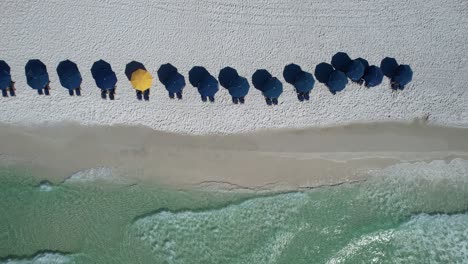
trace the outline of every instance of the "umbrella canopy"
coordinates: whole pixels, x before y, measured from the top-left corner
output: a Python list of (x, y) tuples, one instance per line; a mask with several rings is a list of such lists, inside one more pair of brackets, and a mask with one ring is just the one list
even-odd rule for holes
[(381, 63), (380, 67), (384, 75), (388, 77), (388, 78), (392, 78), (399, 64), (398, 63), (395, 58), (385, 57), (381, 62)]
[(125, 72), (126, 77), (131, 81), (132, 73), (134, 73), (136, 70), (141, 69), (146, 70), (145, 66), (141, 63), (136, 61), (132, 61), (126, 65)]
[(371, 66), (367, 68), (363, 78), (365, 80), (367, 88), (368, 87), (373, 87), (381, 84), (384, 76), (382, 71), (379, 67), (375, 66)]
[(263, 92), (265, 89), (266, 84), (272, 77), (272, 76), (267, 70), (263, 69), (258, 69), (252, 76), (252, 82), (255, 88)]
[(11, 71), (10, 67), (5, 61), (1, 60), (0, 61), (0, 70), (7, 71), (5, 72), (11, 73)]
[(283, 76), (286, 82), (287, 82), (294, 85), (298, 76), (303, 72), (300, 66), (295, 64), (289, 64), (287, 65), (286, 65), (283, 71)]
[(250, 86), (247, 79), (243, 77), (238, 76), (235, 80), (232, 81), (228, 89), (229, 93), (232, 97), (239, 98), (245, 97), (248, 94)]
[(401, 86), (405, 86), (406, 85), (412, 81), (413, 73), (413, 72), (409, 65), (400, 65), (396, 70), (392, 79), (393, 82), (397, 83)]
[(171, 93), (176, 93), (181, 92), (186, 85), (185, 79), (184, 76), (177, 72), (173, 74), (167, 79), (163, 82), (162, 82), (165, 86), (167, 91)]
[(75, 89), (79, 88), (82, 82), (82, 77), (76, 64), (73, 62), (69, 60), (65, 60), (65, 61), (60, 62), (57, 67), (57, 73), (59, 77), (59, 80), (62, 86), (68, 89)]
[(213, 76), (209, 75), (207, 77), (200, 81), (197, 88), (201, 96), (212, 97), (218, 92), (219, 88), (218, 82)]
[(49, 77), (47, 72), (46, 65), (39, 60), (29, 60), (25, 67), (25, 72), (27, 80), (28, 85), (32, 88), (37, 90), (45, 88), (49, 82)]
[(1, 70), (0, 68), (0, 90), (2, 90), (6, 89), (10, 87), (12, 81), (10, 73), (4, 70)]
[(336, 70), (330, 74), (329, 79), (326, 84), (330, 91), (334, 94), (337, 92), (342, 91), (346, 86), (348, 81), (347, 78), (346, 74), (340, 71)]
[(220, 83), (224, 88), (229, 89), (232, 85), (232, 83), (238, 81), (239, 76), (238, 71), (231, 67), (226, 67), (222, 69), (219, 74), (218, 77)]
[(105, 90), (109, 90), (114, 89), (115, 86), (117, 82), (117, 78), (115, 72), (113, 72), (111, 67), (110, 64), (102, 60), (98, 60), (100, 61), (95, 62), (92, 67), (91, 69), (92, 75), (95, 80), (96, 84), (100, 89)]
[(273, 77), (269, 79), (265, 84), (263, 94), (265, 96), (263, 97), (275, 99), (273, 98), (279, 98), (283, 91), (283, 86), (281, 82), (275, 77)]
[(308, 93), (313, 89), (315, 82), (315, 81), (312, 74), (307, 72), (303, 72), (303, 70), (296, 78), (295, 83), (294, 81), (294, 86), (297, 91), (304, 93)]
[(332, 65), (328, 64), (329, 63), (322, 62), (316, 66), (315, 72), (315, 76), (317, 80), (321, 83), (326, 83), (328, 80), (330, 75), (334, 70)]
[(346, 71), (346, 75), (347, 75), (349, 79), (356, 82), (360, 80), (364, 74), (365, 72), (365, 66), (358, 60), (354, 60), (349, 64), (348, 65)]
[(143, 69), (139, 69), (132, 73), (131, 78), (131, 83), (133, 87), (137, 90), (142, 91), (144, 91), (148, 89), (152, 86), (153, 78), (151, 74), (147, 71)]
[(346, 71), (347, 66), (351, 63), (351, 59), (347, 53), (341, 52), (337, 52), (332, 58), (331, 63), (333, 67), (337, 70), (344, 72)]
[(366, 70), (369, 66), (369, 62), (366, 60), (360, 57), (360, 58), (355, 59), (359, 61), (363, 64), (363, 65)]
[(208, 78), (208, 76), (211, 76), (209, 72), (206, 69), (206, 68), (199, 66), (194, 66), (189, 72), (189, 81), (193, 87), (198, 87), (200, 83), (204, 80)]

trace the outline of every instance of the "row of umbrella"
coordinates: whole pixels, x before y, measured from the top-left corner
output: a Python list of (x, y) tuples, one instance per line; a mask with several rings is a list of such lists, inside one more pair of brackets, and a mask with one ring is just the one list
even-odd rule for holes
[[(346, 53), (340, 52), (333, 56), (330, 64), (324, 62), (317, 65), (314, 74), (304, 71), (299, 65), (293, 64), (286, 65), (283, 72), (284, 80), (293, 86), (300, 101), (309, 100), (311, 91), (315, 83), (314, 75), (318, 81), (325, 84), (332, 94), (342, 91), (348, 83), (348, 78), (353, 82), (363, 84), (369, 88), (381, 84), (384, 75), (390, 78), (392, 88), (402, 90), (412, 79), (413, 72), (408, 65), (399, 65), (394, 58), (385, 58), (379, 67), (369, 64), (366, 59), (359, 58), (352, 60)], [(240, 76), (234, 68), (226, 67), (221, 70), (217, 78), (210, 74), (206, 68), (199, 66), (195, 66), (189, 72), (189, 81), (192, 86), (198, 89), (202, 101), (215, 102), (215, 95), (219, 90), (219, 84), (228, 90), (234, 104), (244, 103), (250, 88), (247, 78)], [(258, 69), (252, 76), (252, 85), (263, 94), (267, 105), (276, 105), (283, 91), (283, 85), (280, 80), (265, 69)], [(150, 90), (153, 84), (153, 77), (140, 62), (132, 61), (126, 65), (125, 74), (136, 92), (137, 100), (149, 100)], [(101, 89), (101, 98), (114, 100), (117, 80), (116, 74), (109, 63), (99, 60), (92, 65), (91, 72), (97, 87)], [(50, 81), (46, 65), (39, 60), (29, 60), (24, 68), (28, 85), (42, 95), (50, 95)], [(172, 65), (168, 63), (160, 66), (157, 72), (159, 80), (165, 87), (171, 99), (177, 98), (182, 99), (183, 90), (186, 85), (184, 76)], [(59, 63), (56, 69), (61, 85), (68, 90), (70, 95), (81, 96), (81, 89), (82, 77), (76, 63), (66, 60)], [(0, 86), (3, 96), (15, 96), (14, 83), (11, 79), (10, 68), (4, 61), (0, 61)]]

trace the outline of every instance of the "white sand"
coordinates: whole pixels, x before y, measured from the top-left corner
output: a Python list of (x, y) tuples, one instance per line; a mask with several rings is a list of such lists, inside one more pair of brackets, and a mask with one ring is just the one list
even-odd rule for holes
[[(192, 134), (248, 132), (258, 129), (321, 126), (364, 121), (391, 120), (407, 121), (427, 115), (430, 123), (468, 127), (468, 44), (468, 4), (465, 0), (390, 1), (334, 0), (288, 1), (234, 0), (212, 1), (189, 0), (159, 1), (135, 0), (78, 1), (68, 0), (0, 0), (1, 19), (0, 57), (11, 65), (13, 78), (17, 81), (18, 97), (8, 99), (0, 98), (0, 122), (28, 124), (73, 121), (83, 124), (106, 124), (146, 125), (156, 130)], [(183, 102), (169, 100), (161, 83), (157, 82), (150, 103), (138, 102), (124, 74), (125, 65), (132, 60), (140, 61), (155, 75), (159, 65), (168, 62), (174, 64), (186, 77), (191, 66), (204, 65), (215, 77), (224, 66), (232, 66), (249, 79), (256, 69), (265, 68), (282, 80), (282, 69), (288, 63), (295, 62), (311, 73), (319, 62), (330, 61), (332, 55), (339, 51), (348, 52), (350, 56), (367, 58), (371, 64), (378, 64), (386, 56), (395, 57), (401, 63), (410, 64), (414, 71), (414, 80), (404, 92), (392, 93), (387, 79), (381, 86), (368, 90), (352, 84), (343, 92), (333, 97), (322, 84), (316, 84), (309, 103), (299, 103), (290, 85), (284, 83), (285, 90), (277, 107), (267, 107), (258, 90), (252, 89), (244, 106), (233, 106), (226, 90), (221, 89), (214, 105), (201, 103), (196, 89), (187, 85)], [(90, 73), (91, 64), (100, 58), (110, 62), (119, 79), (117, 101), (102, 101)], [(48, 67), (53, 89), (51, 98), (40, 97), (25, 84), (24, 67), (28, 59), (40, 58)], [(55, 69), (59, 62), (67, 58), (77, 62), (84, 78), (82, 98), (70, 97), (60, 85)]]
[(369, 124), (319, 129), (293, 130), (226, 136), (189, 136), (157, 132), (148, 128), (107, 126), (87, 127), (72, 125), (37, 127), (0, 126), (0, 163), (32, 168), (35, 175), (54, 181), (63, 181), (65, 177), (74, 182), (94, 180), (105, 181), (116, 181), (124, 184), (141, 181), (180, 187), (194, 187), (234, 189), (277, 190), (288, 190), (352, 182), (366, 179), (370, 170), (380, 169), (403, 162), (462, 159), (468, 159), (468, 129), (456, 128), (433, 127), (417, 124), (406, 125), (398, 124)]

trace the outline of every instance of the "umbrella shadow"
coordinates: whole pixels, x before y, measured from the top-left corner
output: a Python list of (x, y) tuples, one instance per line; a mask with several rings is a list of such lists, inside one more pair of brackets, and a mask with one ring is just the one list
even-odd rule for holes
[(317, 80), (321, 83), (326, 83), (328, 80), (330, 75), (334, 70), (333, 66), (325, 62), (319, 63), (316, 67), (314, 74)]
[(161, 65), (157, 72), (158, 77), (161, 82), (165, 87), (168, 92), (170, 99), (174, 99), (176, 95), (179, 100), (182, 99), (182, 94), (183, 90), (186, 85), (185, 79), (183, 75), (179, 73), (177, 68), (169, 63)]
[(394, 76), (395, 72), (399, 65), (395, 58), (387, 57), (381, 61), (381, 63), (380, 68), (385, 76), (391, 79)]
[(141, 63), (136, 61), (131, 61), (131, 62), (127, 64), (125, 70), (125, 74), (129, 81), (130, 79), (131, 81), (131, 77), (132, 73), (139, 69), (141, 69), (146, 70), (145, 66)]
[(331, 64), (334, 68), (340, 71), (345, 72), (347, 67), (351, 62), (352, 61), (348, 54), (343, 52), (338, 52), (332, 57)]

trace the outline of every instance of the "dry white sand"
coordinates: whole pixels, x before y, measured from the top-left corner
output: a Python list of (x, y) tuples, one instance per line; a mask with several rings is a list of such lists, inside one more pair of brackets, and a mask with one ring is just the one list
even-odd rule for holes
[(131, 182), (150, 181), (154, 183), (179, 187), (201, 187), (205, 188), (287, 190), (338, 184), (366, 179), (369, 171), (405, 162), (440, 160), (450, 160), (458, 157), (468, 159), (468, 129), (440, 127), (431, 127), (421, 124), (409, 124), (384, 123), (380, 124), (363, 124), (319, 129), (293, 130), (226, 136), (188, 136), (158, 132), (148, 128), (109, 126), (86, 127), (75, 125), (24, 127), (5, 125), (0, 126), (0, 159), (3, 163), (30, 167), (37, 174), (53, 181), (61, 181), (77, 172), (71, 179), (84, 180), (95, 177), (120, 177)]
[[(0, 2), (1, 20), (0, 57), (11, 65), (13, 78), (17, 81), (18, 97), (8, 99), (0, 98), (0, 122), (15, 124), (39, 124), (72, 121), (84, 124), (109, 124), (143, 125), (162, 131), (192, 134), (247, 132), (260, 129), (320, 126), (372, 121), (408, 121), (418, 117), (427, 117), (430, 123), (468, 127), (468, 44), (468, 5), (466, 0), (421, 0), (409, 1), (315, 0), (301, 1), (279, 0), (270, 1), (256, 0), (176, 0), (172, 1), (122, 0), (95, 1), (91, 0), (5, 0)], [(330, 61), (332, 55), (339, 51), (348, 52), (351, 57), (362, 57), (377, 65), (386, 56), (395, 57), (401, 63), (410, 64), (414, 70), (414, 80), (404, 92), (392, 93), (387, 79), (381, 86), (369, 90), (350, 84), (345, 91), (333, 97), (322, 84), (316, 84), (309, 103), (299, 103), (290, 85), (284, 83), (285, 90), (277, 107), (267, 107), (259, 92), (252, 88), (245, 106), (233, 106), (226, 90), (219, 91), (215, 105), (201, 103), (196, 89), (187, 85), (184, 101), (170, 101), (161, 83), (156, 82), (150, 103), (138, 102), (124, 74), (125, 65), (132, 60), (141, 61), (155, 76), (159, 65), (168, 62), (174, 64), (186, 76), (192, 66), (203, 65), (216, 77), (221, 67), (232, 66), (249, 79), (256, 69), (265, 68), (282, 80), (282, 69), (288, 63), (295, 62), (312, 73), (319, 62)], [(118, 98), (115, 102), (102, 101), (90, 73), (92, 63), (100, 59), (108, 60), (118, 75)], [(48, 66), (53, 88), (51, 97), (39, 97), (25, 84), (24, 67), (28, 59), (40, 58)], [(82, 98), (69, 97), (58, 81), (55, 69), (60, 60), (69, 59), (77, 62), (84, 78)]]

